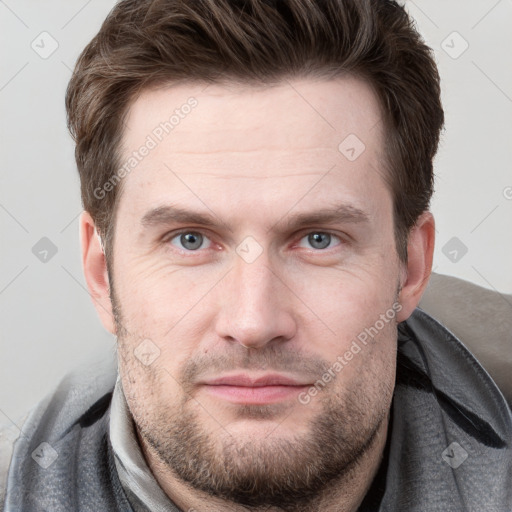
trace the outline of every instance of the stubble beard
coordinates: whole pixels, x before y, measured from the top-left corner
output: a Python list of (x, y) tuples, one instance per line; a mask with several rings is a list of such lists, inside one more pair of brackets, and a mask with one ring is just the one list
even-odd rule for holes
[(227, 501), (258, 510), (273, 507), (286, 511), (314, 510), (313, 505), (331, 486), (349, 481), (357, 464), (365, 453), (372, 448), (389, 411), (380, 411), (369, 420), (367, 414), (360, 409), (358, 397), (352, 396), (341, 402), (332, 397), (324, 401), (323, 410), (312, 421), (307, 433), (293, 438), (279, 435), (279, 426), (270, 436), (241, 440), (219, 428), (213, 433), (203, 428), (200, 416), (183, 402), (171, 415), (168, 409), (138, 424), (139, 434), (151, 448), (158, 458), (178, 478), (194, 489)]

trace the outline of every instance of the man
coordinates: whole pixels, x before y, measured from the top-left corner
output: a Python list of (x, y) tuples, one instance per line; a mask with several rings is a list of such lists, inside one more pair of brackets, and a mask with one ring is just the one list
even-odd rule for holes
[(443, 122), (438, 73), (431, 55), (403, 9), (394, 2), (339, 0), (312, 2), (304, 0), (124, 0), (116, 6), (77, 63), (66, 97), (70, 129), (75, 139), (85, 213), (80, 217), (84, 275), (103, 325), (117, 337), (119, 375), (114, 385), (99, 371), (88, 380), (67, 381), (30, 415), (16, 444), (7, 481), (5, 510), (337, 511), (503, 511), (512, 509), (512, 417), (501, 393), (481, 366), (452, 334), (417, 307), (430, 277), (434, 244), (434, 220), (428, 208), (433, 186), (432, 163)]

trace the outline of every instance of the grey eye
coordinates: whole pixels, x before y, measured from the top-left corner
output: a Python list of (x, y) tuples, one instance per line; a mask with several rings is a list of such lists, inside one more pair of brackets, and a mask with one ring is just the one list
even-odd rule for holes
[(343, 240), (338, 236), (327, 232), (318, 231), (314, 231), (302, 237), (300, 241), (299, 246), (304, 248), (320, 250), (328, 248), (330, 249), (337, 246), (342, 244)]
[(328, 233), (317, 232), (315, 233), (310, 233), (308, 236), (308, 241), (313, 248), (318, 249), (324, 249), (330, 245), (331, 241), (331, 235)]
[(181, 249), (185, 249), (190, 251), (194, 251), (202, 247), (203, 243), (208, 239), (200, 233), (191, 231), (183, 233), (177, 235), (171, 239), (171, 244)]

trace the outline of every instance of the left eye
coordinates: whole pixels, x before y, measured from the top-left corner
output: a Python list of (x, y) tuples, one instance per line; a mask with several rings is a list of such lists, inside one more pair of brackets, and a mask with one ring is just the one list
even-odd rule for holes
[(202, 234), (198, 232), (189, 231), (191, 232), (183, 232), (174, 236), (174, 237), (170, 239), (170, 243), (175, 246), (181, 249), (184, 249), (188, 251), (195, 251), (202, 248), (206, 248), (210, 247), (210, 240)]
[[(339, 245), (340, 241), (339, 237), (325, 232), (312, 232), (307, 235), (301, 239), (299, 246), (304, 247), (312, 248), (322, 250), (330, 247), (331, 242), (338, 241), (333, 246)], [(309, 247), (303, 243), (309, 244)]]

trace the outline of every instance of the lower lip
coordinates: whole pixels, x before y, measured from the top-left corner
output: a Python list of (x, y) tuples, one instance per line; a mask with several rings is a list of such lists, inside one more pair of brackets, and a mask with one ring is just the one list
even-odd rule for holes
[(209, 393), (219, 398), (240, 404), (248, 404), (259, 405), (270, 404), (279, 402), (296, 397), (300, 392), (305, 390), (308, 386), (296, 386), (274, 385), (255, 387), (236, 386), (226, 385), (207, 385), (206, 388)]

